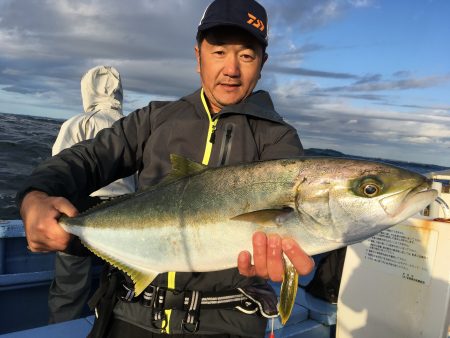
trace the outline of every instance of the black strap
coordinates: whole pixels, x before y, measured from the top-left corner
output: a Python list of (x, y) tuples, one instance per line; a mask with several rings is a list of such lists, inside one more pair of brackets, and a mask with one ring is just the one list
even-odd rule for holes
[(158, 288), (154, 294), (153, 304), (151, 318), (151, 324), (153, 328), (160, 330), (164, 332), (166, 327), (168, 323), (167, 318), (165, 312), (165, 304), (166, 290), (163, 288)]
[(134, 291), (133, 284), (125, 282), (119, 287), (117, 297), (124, 302), (140, 302), (141, 305), (148, 308), (151, 312), (151, 324), (153, 328), (164, 332), (168, 324), (165, 310), (177, 310), (184, 311), (185, 315), (182, 321), (181, 326), (182, 331), (187, 334), (192, 334), (198, 332), (200, 321), (200, 309), (231, 309), (235, 308), (246, 313), (254, 313), (258, 311), (258, 306), (254, 301), (239, 290), (234, 290), (219, 292), (203, 292), (192, 290), (181, 291), (149, 285), (140, 296), (134, 298)]
[(135, 298), (134, 295), (135, 297), (134, 287), (131, 287), (124, 283), (122, 286), (123, 287), (125, 292), (121, 295), (119, 296), (121, 300), (131, 302), (133, 302)]
[(151, 285), (149, 285), (144, 291), (140, 300), (141, 305), (142, 305), (149, 308), (153, 306), (154, 297), (157, 288)]
[(182, 332), (192, 334), (197, 332), (199, 327), (200, 319), (199, 321), (200, 313), (200, 309), (202, 297), (201, 292), (197, 291), (191, 291), (191, 294), (189, 298), (187, 311), (185, 312), (185, 316), (181, 324)]
[[(154, 305), (153, 307), (158, 308), (162, 306), (163, 309), (169, 309), (185, 311), (189, 309), (189, 305), (194, 291), (181, 291), (159, 287), (151, 286), (147, 287), (143, 293), (137, 297), (130, 297), (130, 295), (135, 294), (131, 291), (133, 286), (126, 283), (119, 288), (118, 295), (122, 301), (131, 302), (138, 302), (147, 307)], [(237, 289), (219, 292), (204, 292), (200, 293), (200, 299), (199, 304), (202, 309), (218, 309), (233, 308), (237, 306), (246, 305), (251, 299)], [(155, 291), (158, 296), (155, 298)]]
[(101, 299), (108, 291), (110, 293), (114, 290), (110, 290), (114, 287), (117, 288), (118, 283), (115, 283), (115, 285), (110, 285), (110, 280), (112, 275), (117, 273), (117, 270), (106, 264), (103, 268), (100, 277), (100, 281), (98, 289), (94, 293), (87, 303), (91, 311), (95, 309), (99, 303)]
[(165, 310), (178, 310), (186, 312), (181, 324), (181, 330), (187, 334), (194, 334), (199, 330), (200, 318), (200, 309), (237, 309), (247, 314), (256, 313), (260, 308), (259, 304), (250, 296), (238, 289), (219, 292), (202, 292), (194, 290), (190, 290), (182, 291), (149, 285), (140, 296), (135, 297), (133, 283), (125, 281), (119, 287), (117, 291), (117, 298), (125, 302), (140, 302), (141, 305), (148, 308), (151, 312), (151, 326), (155, 329), (164, 332), (168, 324), (167, 318)]
[(113, 273), (108, 274), (108, 281), (101, 284), (100, 288), (96, 292), (89, 302), (89, 306), (94, 306), (95, 308), (96, 319), (92, 329), (87, 338), (103, 338), (107, 330), (113, 311), (114, 305), (116, 304), (117, 300), (116, 294), (119, 283), (120, 274), (116, 272), (111, 272)]

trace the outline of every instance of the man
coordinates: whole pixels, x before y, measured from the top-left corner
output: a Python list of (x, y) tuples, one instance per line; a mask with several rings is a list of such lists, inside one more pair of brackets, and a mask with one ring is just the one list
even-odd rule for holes
[[(77, 143), (93, 138), (102, 129), (111, 127), (113, 123), (123, 117), (122, 109), (123, 93), (120, 74), (114, 67), (102, 66), (97, 66), (87, 71), (81, 80), (81, 91), (84, 113), (74, 116), (63, 123), (52, 149), (52, 155), (55, 155)], [(91, 285), (91, 257), (86, 255), (80, 256), (62, 252), (57, 252), (55, 256), (55, 276), (49, 291), (49, 323), (55, 323), (79, 318), (88, 299)], [(134, 192), (136, 187), (135, 175), (116, 181), (94, 192), (90, 196), (74, 202), (78, 210), (82, 211), (102, 201), (115, 197)]]
[[(261, 91), (253, 92), (267, 57), (265, 50), (267, 43), (267, 17), (264, 7), (252, 0), (215, 0), (206, 10), (198, 28), (196, 53), (202, 88), (194, 93), (173, 102), (153, 102), (116, 123), (112, 129), (100, 132), (92, 142), (76, 145), (38, 167), (18, 195), (29, 244), (32, 251), (65, 250), (71, 237), (58, 226), (56, 220), (62, 213), (73, 216), (78, 212), (68, 200), (83, 196), (113, 180), (138, 171), (140, 189), (154, 185), (170, 172), (171, 166), (169, 157), (171, 153), (211, 166), (299, 156), (303, 151), (295, 129), (284, 122), (274, 109), (268, 93)], [(292, 239), (255, 232), (253, 239), (253, 266), (249, 252), (242, 252), (238, 258), (238, 269), (201, 273), (169, 273), (159, 275), (148, 290), (147, 297), (135, 299), (129, 281), (117, 278), (114, 270), (94, 297), (98, 312), (98, 317), (90, 337), (150, 337), (171, 334), (195, 333), (201, 336), (230, 337), (234, 336), (263, 337), (267, 321), (264, 305), (273, 301), (274, 295), (267, 285), (265, 277), (280, 282), (283, 271), (282, 254), (286, 254), (301, 275), (312, 271), (313, 262)], [(203, 294), (218, 300), (235, 293), (238, 287), (252, 293), (254, 302), (248, 300), (249, 309), (238, 309), (225, 302), (214, 307), (204, 306), (200, 299), (192, 311), (184, 308), (184, 295)]]

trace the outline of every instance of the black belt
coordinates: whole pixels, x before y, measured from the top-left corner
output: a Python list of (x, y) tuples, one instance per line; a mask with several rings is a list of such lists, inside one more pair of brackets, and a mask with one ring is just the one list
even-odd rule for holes
[(123, 301), (128, 302), (138, 302), (143, 306), (149, 308), (152, 312), (152, 325), (155, 329), (164, 330), (167, 325), (165, 310), (178, 310), (185, 311), (185, 316), (182, 325), (183, 332), (194, 333), (198, 330), (200, 309), (232, 309), (236, 308), (246, 313), (256, 313), (259, 309), (257, 304), (251, 299), (238, 290), (233, 290), (218, 292), (206, 292), (186, 290), (182, 291), (149, 285), (140, 296), (135, 297), (132, 285), (122, 284), (118, 291), (118, 298)]
[(193, 297), (199, 297), (199, 304), (202, 309), (217, 309), (232, 308), (239, 306), (249, 307), (254, 302), (245, 295), (236, 289), (227, 291), (215, 292), (198, 292), (196, 296), (193, 291), (180, 291), (163, 287), (156, 287), (151, 285), (145, 289), (143, 293), (137, 297), (134, 296), (133, 288), (123, 283), (122, 286), (119, 290), (118, 295), (120, 300), (128, 302), (139, 302), (146, 307), (150, 307), (154, 301), (159, 301), (158, 299), (164, 298), (164, 309), (185, 310), (189, 308), (189, 305)]

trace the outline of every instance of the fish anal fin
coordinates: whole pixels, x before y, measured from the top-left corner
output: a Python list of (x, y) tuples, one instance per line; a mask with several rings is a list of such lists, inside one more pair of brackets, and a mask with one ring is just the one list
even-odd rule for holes
[(86, 243), (82, 242), (86, 247), (96, 255), (118, 269), (125, 273), (129, 275), (135, 285), (135, 297), (142, 293), (145, 289), (156, 277), (160, 273), (156, 272), (147, 272), (140, 271), (115, 258), (108, 255)]
[(254, 223), (266, 227), (279, 227), (283, 221), (293, 210), (288, 208), (286, 209), (267, 209), (255, 211), (247, 213), (241, 214), (232, 218), (232, 220), (243, 221)]
[(281, 321), (283, 325), (287, 322), (291, 314), (294, 305), (298, 287), (298, 274), (294, 267), (287, 258), (284, 258), (284, 266), (285, 264), (283, 279), (280, 292), (280, 299), (278, 309)]
[(151, 282), (156, 278), (157, 274), (156, 272), (155, 274), (143, 273), (135, 270), (133, 271), (125, 271), (132, 279), (135, 285), (135, 296), (136, 296), (140, 295)]

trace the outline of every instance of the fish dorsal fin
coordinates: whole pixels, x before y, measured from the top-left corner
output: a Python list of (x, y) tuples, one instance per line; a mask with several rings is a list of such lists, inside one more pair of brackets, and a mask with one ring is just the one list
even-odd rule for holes
[(258, 224), (265, 227), (277, 227), (281, 226), (282, 222), (291, 214), (292, 210), (293, 209), (287, 208), (283, 209), (267, 209), (255, 211), (247, 213), (241, 214), (232, 218), (232, 220), (240, 221), (244, 221), (253, 223)]
[(295, 268), (289, 260), (288, 258), (283, 256), (284, 269), (284, 273), (280, 293), (280, 299), (278, 309), (281, 321), (283, 325), (285, 325), (290, 316), (295, 302), (298, 286), (298, 274)]
[(174, 171), (182, 177), (191, 175), (200, 171), (204, 171), (203, 170), (208, 167), (200, 163), (195, 162), (184, 157), (176, 154), (170, 154), (170, 158), (172, 166), (172, 170)]
[(143, 272), (136, 269), (117, 259), (110, 256), (111, 255), (106, 254), (84, 242), (82, 242), (86, 247), (96, 255), (109, 263), (113, 266), (119, 269), (128, 275), (129, 275), (135, 285), (134, 291), (136, 296), (142, 293), (145, 289), (156, 277), (160, 273), (156, 272)]
[(162, 183), (169, 183), (178, 179), (195, 174), (196, 173), (202, 171), (208, 167), (202, 164), (195, 162), (184, 157), (176, 154), (170, 154), (170, 160), (172, 165), (172, 169), (170, 173), (163, 179)]

